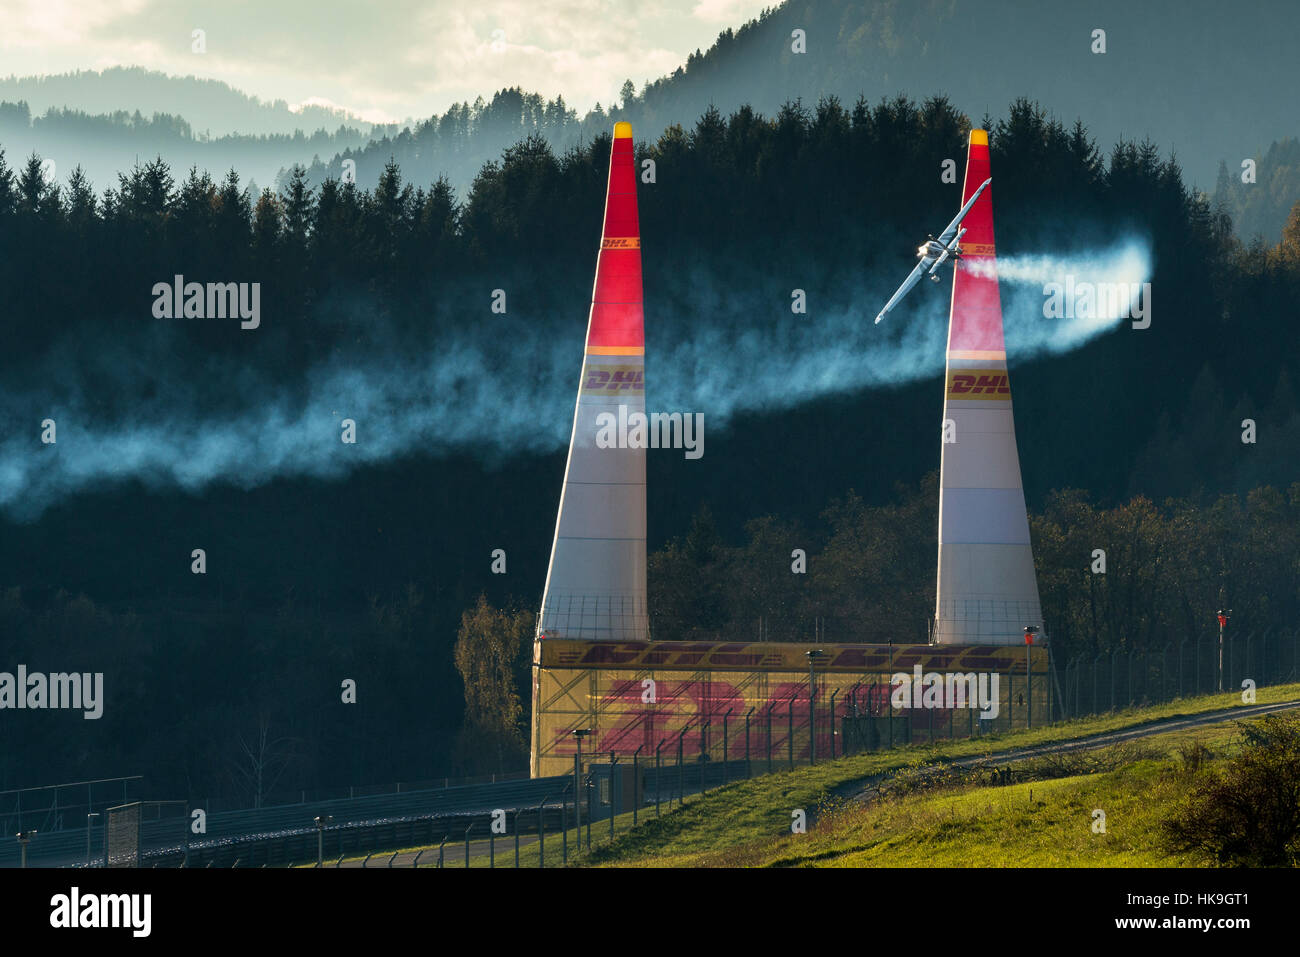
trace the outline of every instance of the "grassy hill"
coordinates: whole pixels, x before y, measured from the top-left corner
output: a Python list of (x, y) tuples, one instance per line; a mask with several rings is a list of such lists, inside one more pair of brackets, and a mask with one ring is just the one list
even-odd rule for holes
[[(1230, 722), (1201, 729), (1172, 732), (1058, 759), (1034, 759), (1013, 765), (1020, 783), (992, 785), (958, 774), (934, 786), (921, 786), (915, 770), (953, 758), (1131, 728), (1165, 718), (1202, 713), (1241, 703), (1236, 695), (1214, 695), (991, 738), (863, 755), (736, 783), (687, 802), (685, 806), (593, 850), (589, 863), (638, 867), (825, 866), (1189, 866), (1205, 862), (1159, 851), (1156, 830), (1186, 787), (1178, 777), (1186, 752), (1198, 740), (1212, 750), (1211, 761), (1223, 761), (1237, 746), (1238, 729)], [(845, 801), (846, 785), (879, 775), (893, 775), (896, 783), (868, 805)], [(1296, 698), (1300, 684), (1262, 690), (1259, 704)], [(791, 835), (791, 811), (802, 808), (809, 816), (808, 834)], [(1092, 811), (1106, 811), (1106, 834), (1092, 834)]]

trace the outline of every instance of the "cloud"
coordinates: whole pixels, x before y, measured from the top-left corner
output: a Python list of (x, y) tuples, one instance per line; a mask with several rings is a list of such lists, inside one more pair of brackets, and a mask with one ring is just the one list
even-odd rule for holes
[[(710, 46), (720, 26), (755, 15), (762, 4), (740, 0), (658, 0), (633, 4), (616, 0), (481, 0), (473, 5), (451, 0), (394, 0), (364, 5), (336, 0), (285, 0), (260, 4), (146, 0), (20, 0), (0, 44), (11, 72), (37, 74), (115, 65), (137, 65), (170, 73), (219, 79), (262, 98), (299, 102), (324, 100), (366, 116), (417, 117), (443, 111), (448, 105), (516, 85), (552, 97), (558, 95), (580, 110), (612, 102), (625, 79), (638, 84), (673, 71), (693, 49)], [(207, 52), (191, 52), (191, 32), (205, 30)]]
[(746, 0), (698, 0), (692, 11), (692, 16), (702, 21), (737, 26), (756, 16), (759, 11), (755, 9), (756, 5)]
[(0, 50), (25, 49), (39, 51), (55, 47), (83, 44), (98, 30), (108, 24), (135, 15), (147, 7), (149, 0), (8, 0), (0, 11), (4, 24), (0, 37)]

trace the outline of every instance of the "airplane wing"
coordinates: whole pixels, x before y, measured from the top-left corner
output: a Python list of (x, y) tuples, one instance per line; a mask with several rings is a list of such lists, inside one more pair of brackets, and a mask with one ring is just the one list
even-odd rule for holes
[(946, 245), (954, 238), (957, 228), (984, 190), (991, 182), (991, 178), (984, 181), (938, 238), (937, 241), (941, 244)]
[(927, 258), (919, 262), (907, 278), (890, 299), (874, 320), (877, 325), (891, 309), (919, 282), (925, 270), (932, 261)]

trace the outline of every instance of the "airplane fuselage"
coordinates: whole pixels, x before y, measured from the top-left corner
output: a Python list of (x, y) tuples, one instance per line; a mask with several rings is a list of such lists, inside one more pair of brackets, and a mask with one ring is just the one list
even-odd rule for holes
[(958, 213), (937, 239), (931, 235), (917, 250), (918, 264), (876, 317), (874, 322), (879, 323), (887, 312), (924, 276), (936, 283), (940, 282), (939, 269), (948, 260), (955, 262), (961, 258), (962, 252), (960, 242), (967, 229), (959, 228), (962, 221), (991, 182), (991, 178), (985, 180), (964, 204)]

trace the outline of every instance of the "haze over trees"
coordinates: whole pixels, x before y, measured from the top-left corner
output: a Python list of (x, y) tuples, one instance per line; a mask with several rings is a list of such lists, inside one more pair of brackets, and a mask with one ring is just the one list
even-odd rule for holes
[[(1151, 140), (1178, 157), (1187, 182), (1206, 191), (1216, 188), (1221, 162), (1236, 176), (1245, 157), (1260, 160), (1256, 187), (1237, 196), (1217, 188), (1247, 242), (1259, 231), (1271, 245), (1300, 193), (1294, 157), (1296, 68), (1292, 40), (1300, 27), (1300, 9), (1288, 0), (1253, 0), (1240, 10), (1213, 0), (1094, 0), (1084, 13), (1073, 0), (994, 5), (971, 0), (787, 0), (734, 29), (722, 30), (708, 50), (696, 50), (668, 77), (627, 79), (592, 108), (576, 114), (564, 101), (515, 88), (386, 126), (371, 126), (345, 111), (310, 105), (292, 112), (284, 101), (263, 102), (217, 81), (124, 67), (40, 77), (0, 77), (0, 113), (24, 100), (36, 122), (16, 143), (14, 131), (0, 134), (13, 156), (36, 150), (68, 170), (79, 161), (100, 189), (135, 158), (161, 155), (177, 170), (196, 164), (216, 178), (232, 165), (261, 184), (282, 188), (294, 163), (307, 165), (312, 185), (341, 176), (345, 159), (354, 161), (360, 186), (374, 188), (388, 159), (395, 158), (409, 180), (428, 184), (445, 175), (462, 201), (480, 165), (530, 132), (544, 136), (558, 155), (607, 131), (615, 120), (626, 119), (640, 132), (653, 134), (676, 123), (688, 127), (712, 105), (726, 116), (745, 106), (769, 116), (796, 99), (810, 105), (833, 95), (848, 104), (863, 95), (872, 103), (904, 91), (917, 99), (948, 93), (954, 107), (974, 118), (1030, 94), (1065, 122), (1080, 116), (1105, 152), (1122, 140)], [(173, 135), (178, 125), (195, 131), (195, 142)], [(792, 50), (796, 29), (804, 35), (804, 54)], [(1251, 56), (1224, 56), (1224, 50), (1250, 50)], [(1104, 53), (1093, 33), (1104, 28)]]

